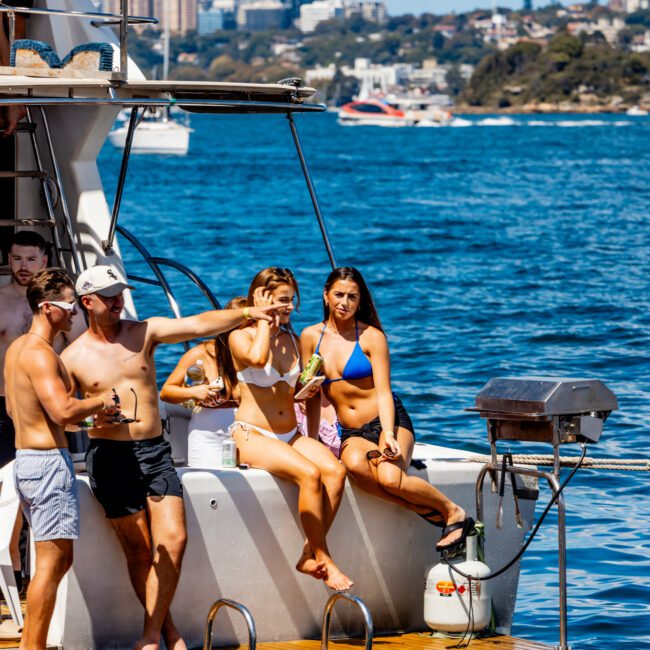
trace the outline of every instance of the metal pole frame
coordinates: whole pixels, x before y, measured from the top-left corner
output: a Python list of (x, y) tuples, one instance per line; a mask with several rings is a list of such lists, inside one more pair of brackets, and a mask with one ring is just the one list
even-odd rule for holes
[(129, 123), (118, 181), (111, 217), (107, 239), (102, 241), (102, 247), (106, 254), (112, 254), (112, 250), (122, 198), (130, 156), (131, 148), (138, 116), (138, 108), (134, 107), (131, 111)]
[(302, 149), (295, 122), (291, 113), (287, 113), (286, 115), (303, 172), (320, 229), (332, 269), (338, 268), (325, 222), (322, 215), (309, 169), (305, 158)]
[(121, 0), (120, 5), (121, 13), (121, 17), (119, 33), (120, 47), (120, 72), (124, 79), (127, 79), (128, 61), (128, 27), (129, 23), (128, 16), (128, 0)]
[[(564, 496), (560, 494), (556, 501), (558, 526), (558, 562), (559, 596), (560, 640), (557, 650), (570, 650), (568, 642), (567, 606), (566, 547), (566, 522)], [(505, 470), (513, 474), (546, 479), (555, 497), (558, 493), (560, 488), (559, 481), (559, 475), (530, 468), (514, 466), (506, 466)], [(478, 521), (483, 521), (483, 487), (485, 476), (489, 471), (492, 475), (496, 472), (503, 471), (503, 466), (495, 463), (486, 463), (479, 472), (476, 483), (476, 508)], [(478, 542), (483, 544), (482, 539)]]
[(249, 610), (243, 605), (233, 600), (225, 598), (221, 598), (214, 603), (210, 609), (206, 622), (204, 637), (204, 641), (203, 650), (211, 650), (212, 646), (212, 639), (214, 619), (219, 610), (224, 606), (233, 609), (241, 614), (245, 621), (248, 629), (249, 641), (249, 650), (255, 650), (257, 640), (255, 624), (254, 620)]
[(335, 592), (328, 600), (324, 608), (322, 629), (321, 650), (328, 650), (329, 646), (331, 615), (334, 604), (340, 599), (346, 600), (357, 606), (361, 611), (364, 617), (365, 635), (364, 650), (372, 650), (373, 644), (373, 622), (369, 611), (366, 605), (360, 598), (344, 592)]

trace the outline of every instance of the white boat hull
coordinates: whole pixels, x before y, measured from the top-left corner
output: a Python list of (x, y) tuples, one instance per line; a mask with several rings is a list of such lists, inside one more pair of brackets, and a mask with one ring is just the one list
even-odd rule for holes
[[(295, 571), (294, 567), (304, 543), (297, 514), (297, 487), (260, 470), (201, 470), (181, 467), (189, 539), (178, 589), (172, 607), (173, 616), (189, 647), (201, 646), (206, 616), (213, 601), (225, 596), (247, 605), (255, 620), (259, 642), (319, 637), (323, 608), (331, 592), (322, 583)], [(413, 514), (371, 496), (348, 484), (341, 507), (328, 538), (332, 555), (355, 582), (352, 593), (363, 599), (371, 611), (376, 633), (425, 629), (423, 610), (425, 570), (439, 559), (433, 547), (441, 532)], [(129, 583), (125, 561), (113, 532), (89, 489), (87, 477), (81, 477), (81, 536), (75, 547), (74, 564), (61, 586), (47, 644), (71, 650), (132, 648), (141, 633), (142, 610)], [(481, 464), (450, 461), (459, 452), (429, 445), (417, 445), (414, 457), (427, 459), (428, 469), (415, 472), (428, 479), (474, 514), (474, 486)], [(525, 531), (514, 526), (512, 494), (506, 494), (503, 530), (495, 531), (496, 495), (488, 495), (490, 482), (486, 480), (487, 563), (497, 569), (519, 549)], [(518, 565), (492, 582), (498, 631), (509, 633), (514, 609), (519, 571)], [(245, 643), (247, 634), (240, 619), (222, 610), (215, 625), (215, 645)], [(358, 612), (342, 605), (333, 616), (332, 634), (362, 632), (362, 623)], [(535, 502), (521, 501), (526, 528), (530, 527)]]

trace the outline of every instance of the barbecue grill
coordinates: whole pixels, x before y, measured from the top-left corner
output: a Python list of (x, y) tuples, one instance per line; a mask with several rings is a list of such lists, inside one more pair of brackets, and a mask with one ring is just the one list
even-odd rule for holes
[[(526, 377), (522, 378), (492, 378), (477, 395), (474, 407), (467, 410), (479, 412), (482, 417), (487, 419), (487, 427), (493, 462), (496, 462), (496, 440), (510, 440), (549, 443), (553, 445), (556, 459), (560, 462), (558, 448), (561, 444), (581, 442), (597, 443), (603, 430), (603, 425), (611, 411), (618, 408), (617, 398), (601, 381), (592, 379), (573, 379), (542, 377)], [(559, 475), (559, 464), (553, 469)]]
[[(496, 474), (502, 472), (497, 513), (497, 529), (500, 525), (506, 473), (511, 475), (516, 514), (520, 523), (519, 508), (517, 499), (520, 492), (515, 481), (516, 475), (546, 479), (556, 499), (558, 534), (558, 565), (560, 636), (558, 650), (570, 650), (567, 637), (566, 521), (564, 499), (560, 489), (560, 445), (570, 443), (597, 443), (602, 433), (604, 423), (612, 411), (618, 408), (616, 396), (599, 380), (541, 377), (492, 378), (476, 396), (475, 406), (466, 410), (477, 412), (487, 420), (487, 428), (491, 451), (491, 460), (479, 472), (476, 485), (477, 513), (479, 520), (483, 521), (483, 482), (487, 473), (491, 473), (494, 491), (496, 491)], [(551, 443), (553, 447), (553, 473), (545, 472), (530, 467), (512, 466), (512, 455), (504, 454), (502, 464), (498, 462), (496, 445), (498, 440), (507, 440)]]

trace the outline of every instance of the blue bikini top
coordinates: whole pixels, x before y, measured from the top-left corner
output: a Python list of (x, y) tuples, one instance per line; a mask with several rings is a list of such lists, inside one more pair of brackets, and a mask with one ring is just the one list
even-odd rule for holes
[[(359, 343), (358, 321), (355, 321), (356, 342), (352, 352), (346, 363), (340, 378), (330, 379), (326, 379), (324, 384), (345, 380), (346, 381), (361, 379), (372, 376), (372, 366), (370, 361), (363, 351)], [(315, 352), (318, 355), (320, 346), (326, 329), (326, 324), (324, 324)]]

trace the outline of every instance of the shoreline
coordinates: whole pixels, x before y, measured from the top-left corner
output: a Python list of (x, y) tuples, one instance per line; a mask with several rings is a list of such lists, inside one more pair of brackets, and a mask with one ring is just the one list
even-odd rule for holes
[[(463, 115), (498, 114), (508, 115), (515, 114), (575, 114), (584, 115), (613, 114), (626, 115), (626, 111), (633, 106), (623, 105), (612, 106), (611, 104), (603, 105), (591, 105), (589, 106), (565, 103), (555, 104), (540, 103), (536, 105), (508, 106), (510, 107), (480, 107), (461, 104), (454, 106), (450, 109), (453, 114)], [(646, 108), (644, 105), (640, 108)]]

